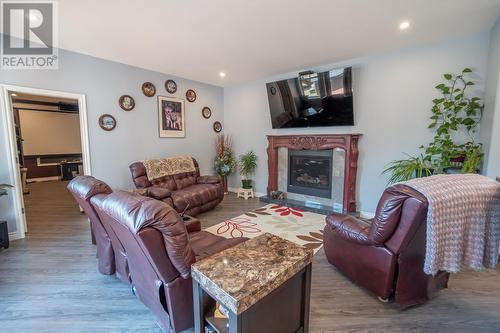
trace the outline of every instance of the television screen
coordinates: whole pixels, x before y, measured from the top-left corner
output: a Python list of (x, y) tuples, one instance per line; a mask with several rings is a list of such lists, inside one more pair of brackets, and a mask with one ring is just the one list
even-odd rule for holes
[(354, 125), (353, 108), (352, 79), (351, 66), (319, 73), (310, 73), (302, 74), (297, 78), (267, 83), (268, 98), (273, 128), (315, 127), (324, 126), (341, 126)]

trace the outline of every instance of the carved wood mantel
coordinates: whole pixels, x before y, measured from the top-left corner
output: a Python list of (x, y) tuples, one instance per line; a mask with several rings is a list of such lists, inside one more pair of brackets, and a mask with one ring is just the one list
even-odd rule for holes
[(278, 187), (278, 148), (283, 147), (290, 149), (318, 150), (339, 148), (345, 151), (344, 185), (343, 196), (343, 209), (345, 213), (350, 212), (356, 212), (356, 188), (358, 149), (358, 141), (361, 134), (329, 134), (327, 135), (296, 135), (268, 136), (268, 146), (267, 150), (268, 156), (268, 168), (269, 174), (267, 192), (268, 196), (272, 191), (276, 191)]

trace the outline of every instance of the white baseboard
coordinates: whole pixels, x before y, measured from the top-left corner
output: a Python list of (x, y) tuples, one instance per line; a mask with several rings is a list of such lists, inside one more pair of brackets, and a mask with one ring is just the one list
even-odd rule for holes
[[(264, 193), (254, 191), (254, 195), (257, 197), (267, 196), (266, 195), (265, 193)], [(228, 191), (231, 192), (236, 193), (238, 192), (238, 188), (232, 187), (228, 187)]]
[(35, 178), (31, 178), (26, 180), (27, 183), (38, 182), (53, 181), (57, 181), (61, 179), (59, 176), (52, 176), (50, 177), (45, 177)]
[(8, 234), (9, 240), (10, 241), (12, 241), (24, 238), (24, 236), (23, 236), (18, 232), (11, 232)]

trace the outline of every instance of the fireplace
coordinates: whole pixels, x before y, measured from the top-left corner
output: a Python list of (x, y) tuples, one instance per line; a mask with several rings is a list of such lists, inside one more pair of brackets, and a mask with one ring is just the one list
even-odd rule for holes
[[(299, 208), (308, 209), (314, 206), (314, 210), (323, 214), (327, 214), (332, 211), (351, 212), (356, 212), (356, 185), (358, 150), (357, 144), (361, 134), (329, 134), (325, 135), (269, 135), (267, 151), (268, 155), (268, 179), (267, 196), (261, 197), (261, 201), (276, 202), (270, 195), (276, 191), (284, 192), (287, 199), (283, 202), (277, 203), (293, 206)], [(329, 162), (329, 169), (327, 173), (326, 168)], [(309, 191), (317, 191), (314, 195)]]
[(326, 198), (332, 198), (332, 164), (333, 150), (294, 150), (290, 149), (288, 152), (288, 180), (287, 191), (290, 192)]

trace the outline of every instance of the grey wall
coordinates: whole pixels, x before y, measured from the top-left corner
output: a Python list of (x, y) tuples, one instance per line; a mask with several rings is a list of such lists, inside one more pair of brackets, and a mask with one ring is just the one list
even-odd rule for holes
[[(216, 120), (223, 121), (223, 89), (218, 87), (146, 70), (75, 53), (61, 50), (59, 54), (59, 70), (0, 70), (0, 83), (84, 94), (87, 99), (92, 175), (107, 182), (114, 188), (127, 189), (133, 187), (128, 167), (130, 163), (144, 159), (181, 154), (193, 155), (199, 161), (201, 171), (205, 173), (212, 172), (215, 135), (212, 129), (212, 123)], [(193, 103), (186, 102), (186, 138), (158, 138), (157, 97), (145, 97), (141, 91), (141, 84), (146, 81), (153, 82), (157, 89), (157, 95), (170, 95), (165, 91), (164, 82), (168, 79), (174, 79), (178, 85), (178, 91), (174, 96), (184, 98), (185, 91), (192, 87), (197, 93), (197, 100)], [(0, 198), (0, 219), (8, 219), (10, 232), (15, 231), (15, 221), (12, 215), (12, 198)], [(0, 139), (0, 183), (10, 182), (6, 163), (7, 146), (2, 135)], [(103, 131), (98, 125), (98, 117), (104, 113), (112, 114), (117, 119), (117, 127), (111, 132)], [(118, 105), (118, 98), (124, 94), (129, 94), (135, 98), (136, 106), (131, 112), (122, 111)], [(212, 116), (208, 121), (201, 116), (202, 106), (209, 106), (212, 110)]]
[(485, 162), (486, 174), (491, 177), (495, 177), (500, 176), (500, 89), (500, 85), (498, 84), (500, 72), (500, 17), (491, 31), (490, 42), (490, 46), (487, 71), (487, 81), (485, 97), (485, 107), (481, 127), (481, 136), (484, 142), (491, 143), (485, 145)]
[[(442, 74), (447, 72), (458, 73), (465, 67), (472, 67), (477, 73), (477, 79), (484, 84), (488, 51), (489, 34), (485, 33), (420, 48), (414, 48), (383, 55), (375, 56), (314, 68), (314, 70), (324, 70), (347, 65), (353, 66), (355, 122), (355, 127), (327, 127), (312, 129), (292, 129), (272, 130), (265, 83), (276, 80), (296, 76), (297, 72), (288, 73), (259, 81), (224, 89), (225, 121), (226, 133), (232, 134), (237, 155), (253, 148), (259, 158), (259, 166), (255, 178), (257, 192), (265, 192), (267, 185), (267, 173), (266, 134), (342, 133), (361, 132), (358, 180), (358, 209), (365, 212), (373, 212), (380, 196), (387, 183), (387, 177), (381, 176), (381, 172), (389, 161), (404, 157), (403, 152), (414, 154), (418, 152), (418, 147), (431, 141), (433, 133), (427, 129), (433, 97), (438, 96), (434, 86), (442, 80)], [(239, 178), (236, 174), (230, 181), (231, 186), (238, 186)], [(474, 87), (482, 95), (482, 83)]]

